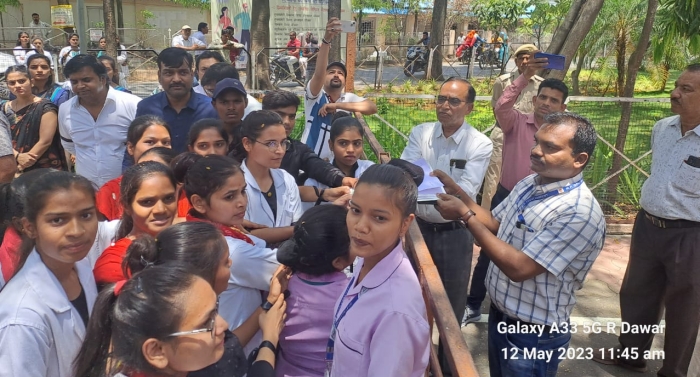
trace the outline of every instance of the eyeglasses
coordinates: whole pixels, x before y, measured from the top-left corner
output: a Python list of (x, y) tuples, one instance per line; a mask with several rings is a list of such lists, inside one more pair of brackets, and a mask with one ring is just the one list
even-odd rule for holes
[(187, 331), (178, 332), (170, 334), (166, 337), (177, 337), (181, 336), (198, 334), (208, 332), (210, 332), (212, 339), (215, 339), (215, 325), (216, 319), (218, 315), (219, 304), (219, 300), (217, 297), (216, 307), (212, 314), (212, 318), (210, 319), (208, 327), (204, 328)]
[(455, 107), (460, 106), (460, 104), (464, 102), (464, 103), (468, 102), (466, 100), (462, 100), (458, 98), (442, 96), (437, 96), (436, 99), (436, 104), (439, 105), (443, 105), (446, 101), (451, 107)]
[(253, 140), (257, 143), (267, 146), (268, 149), (272, 152), (276, 152), (279, 147), (281, 146), (284, 151), (287, 151), (291, 146), (291, 141), (287, 139), (284, 140), (280, 142), (276, 141), (260, 142), (256, 140)]

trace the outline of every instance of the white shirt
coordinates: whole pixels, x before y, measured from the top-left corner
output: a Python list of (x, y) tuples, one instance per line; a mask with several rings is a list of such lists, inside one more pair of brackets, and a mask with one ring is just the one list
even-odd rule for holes
[[(55, 67), (53, 58), (52, 54), (48, 51), (44, 50), (43, 54), (49, 59), (51, 68), (54, 69)], [(25, 58), (25, 63), (27, 59), (28, 60), (29, 57), (38, 53), (34, 50), (27, 52)]]
[[(254, 97), (249, 94), (246, 95), (248, 102), (248, 104), (245, 109), (244, 116), (241, 118), (244, 119), (252, 111), (262, 110), (262, 104)], [(201, 84), (194, 87), (193, 90), (197, 93), (209, 96), (206, 92)]]
[(94, 268), (97, 259), (101, 256), (105, 249), (112, 245), (116, 235), (121, 220), (106, 221), (100, 221), (98, 224), (98, 231), (94, 243), (87, 255), (84, 259), (89, 261), (91, 268)]
[[(73, 57), (80, 54), (80, 50), (73, 51), (71, 46), (66, 46), (60, 50), (58, 57), (59, 64), (65, 66), (68, 62)], [(66, 56), (66, 57), (65, 61), (61, 62), (64, 56)]]
[(289, 173), (282, 169), (270, 169), (275, 189), (277, 208), (275, 217), (270, 207), (265, 199), (257, 182), (247, 167), (247, 159), (241, 165), (248, 187), (247, 191), (248, 201), (245, 217), (249, 221), (271, 227), (279, 227), (290, 226), (302, 216), (301, 201), (297, 185), (295, 180)]
[(456, 42), (457, 45), (462, 45), (464, 43), (465, 39), (465, 37), (463, 36), (458, 36)]
[[(329, 159), (333, 157), (328, 144), (330, 136), (330, 125), (333, 114), (330, 114), (325, 117), (318, 116), (318, 112), (322, 106), (331, 101), (322, 88), (316, 96), (311, 94), (310, 83), (306, 86), (305, 95), (305, 118), (306, 120), (302, 136), (301, 141), (306, 144), (321, 158)], [(352, 103), (361, 102), (366, 99), (351, 93), (343, 93), (339, 99), (334, 103)]]
[[(84, 339), (86, 330), (80, 314), (71, 303), (56, 277), (41, 260), (35, 249), (29, 256), (24, 266), (10, 281), (0, 293), (0, 377), (30, 376), (35, 377), (73, 377), (72, 363), (79, 351)], [(97, 296), (97, 292), (91, 266), (85, 259), (75, 264), (80, 282), (84, 290), (89, 312), (91, 312)]]
[(123, 92), (118, 91), (110, 87), (107, 96), (104, 106), (96, 122), (90, 114), (79, 102), (79, 97), (75, 96), (61, 105), (59, 109), (59, 130), (62, 144), (65, 150), (76, 156), (76, 172), (87, 178), (97, 187), (101, 187), (104, 183), (121, 175), (122, 171), (122, 162), (125, 151), (127, 132), (130, 124), (135, 117), (139, 97)]
[(37, 24), (33, 21), (28, 24), (29, 32), (30, 37), (34, 35), (41, 36), (43, 40), (47, 40), (51, 27), (48, 23), (40, 20)]
[(682, 219), (691, 221), (700, 222), (700, 168), (693, 167), (685, 162), (691, 155), (700, 158), (700, 125), (689, 131), (685, 135), (681, 135), (680, 117), (677, 115), (659, 120), (653, 128), (651, 138), (652, 160), (650, 177), (644, 182), (641, 193), (640, 203), (643, 209), (654, 216), (672, 220)]
[[(249, 234), (248, 236), (256, 245), (251, 245), (245, 241), (226, 236), (229, 252), (232, 263), (227, 289), (219, 296), (219, 313), (227, 322), (231, 330), (235, 329), (245, 322), (250, 316), (262, 303), (261, 291), (269, 291), (270, 281), (273, 274), (279, 265), (276, 258), (277, 249), (266, 248), (266, 241)], [(244, 349), (247, 355), (261, 343), (260, 330)]]
[[(475, 201), (487, 169), (493, 147), (490, 139), (465, 121), (456, 132), (447, 138), (443, 135), (442, 126), (439, 122), (421, 124), (415, 127), (410, 134), (408, 143), (401, 156), (402, 159), (412, 162), (422, 158), (428, 162), (433, 170), (441, 170), (450, 175), (459, 186)], [(418, 204), (416, 215), (426, 221), (436, 223), (442, 223), (447, 222), (432, 205)], [(451, 159), (461, 159), (466, 160), (465, 169), (450, 168)]]
[(199, 40), (191, 36), (187, 39), (186, 39), (181, 35), (176, 35), (172, 40), (172, 47), (176, 47), (180, 46), (185, 47), (191, 47), (195, 45), (200, 46), (206, 47), (206, 44), (205, 44)]
[(32, 53), (35, 53), (35, 50), (26, 50), (21, 46), (16, 46), (13, 50), (13, 54), (15, 59), (15, 63), (18, 65), (26, 65), (26, 60), (28, 56)]

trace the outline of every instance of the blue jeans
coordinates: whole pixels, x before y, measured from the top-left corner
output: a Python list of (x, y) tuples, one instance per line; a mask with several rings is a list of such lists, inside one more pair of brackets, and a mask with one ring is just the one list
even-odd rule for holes
[[(524, 324), (507, 316), (491, 304), (489, 315), (488, 344), (489, 367), (491, 377), (552, 377), (556, 376), (561, 353), (560, 349), (567, 350), (571, 337), (569, 332), (552, 332), (545, 330), (542, 335), (521, 333), (511, 334), (504, 332), (499, 332), (498, 322), (504, 323), (501, 327), (505, 325)], [(551, 351), (551, 357), (549, 361), (543, 357), (537, 357), (543, 352), (532, 352), (534, 351)]]

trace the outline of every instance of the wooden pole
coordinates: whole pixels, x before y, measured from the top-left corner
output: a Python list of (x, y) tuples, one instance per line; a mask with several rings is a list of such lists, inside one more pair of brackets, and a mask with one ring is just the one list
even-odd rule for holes
[(357, 52), (356, 33), (348, 33), (346, 39), (346, 57), (345, 61), (346, 63), (347, 73), (345, 89), (346, 92), (354, 92), (354, 84), (355, 68), (356, 56)]

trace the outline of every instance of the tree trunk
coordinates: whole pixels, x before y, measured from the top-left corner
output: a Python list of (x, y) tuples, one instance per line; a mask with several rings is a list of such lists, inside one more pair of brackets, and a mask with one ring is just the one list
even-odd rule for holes
[(126, 45), (124, 41), (124, 34), (123, 5), (123, 0), (116, 0), (117, 25), (119, 37), (121, 42)]
[[(329, 54), (329, 62), (341, 61), (341, 39), (346, 34), (342, 33), (336, 37), (331, 40), (331, 44)], [(335, 17), (340, 19), (341, 15), (341, 0), (328, 0), (328, 19)]]
[(661, 78), (661, 84), (659, 90), (659, 91), (663, 92), (664, 91), (668, 81), (670, 73), (670, 64), (667, 62), (663, 62), (660, 67), (661, 73), (660, 72)]
[(626, 30), (623, 28), (618, 31), (618, 35), (616, 37), (616, 45), (615, 49), (616, 57), (616, 65), (617, 73), (616, 86), (616, 90), (617, 96), (621, 97), (625, 94), (623, 94), (625, 82), (626, 62), (625, 63), (626, 55), (626, 49), (628, 41), (627, 39), (628, 35)]
[[(437, 46), (442, 45), (444, 33), (447, 7), (447, 0), (435, 0), (433, 9), (431, 30), (429, 47), (431, 50)], [(433, 55), (432, 62), (431, 72), (425, 74), (427, 79), (432, 78), (439, 81), (443, 80), (442, 63), (443, 58), (446, 51), (444, 51), (442, 46), (436, 49)]]
[[(629, 59), (627, 67), (627, 75), (623, 93), (624, 97), (633, 97), (637, 74), (642, 62), (648, 46), (658, 5), (658, 0), (648, 0), (648, 6), (644, 25), (636, 47)], [(617, 150), (624, 152), (626, 140), (632, 109), (632, 103), (628, 102), (623, 102), (621, 108), (621, 114), (615, 146)], [(616, 193), (620, 175), (616, 175), (608, 181), (607, 191), (608, 195), (612, 195)], [(610, 172), (617, 172), (622, 166), (623, 158), (616, 152), (613, 156), (613, 162)]]
[(573, 0), (570, 8), (564, 20), (557, 28), (548, 47), (547, 52), (556, 54), (560, 51), (579, 16), (581, 8), (586, 1), (587, 0)]
[(576, 69), (572, 72), (571, 76), (572, 82), (572, 95), (576, 96), (581, 95), (579, 83), (579, 76), (584, 64), (585, 58), (589, 51), (583, 50), (578, 55)]
[[(559, 49), (555, 49), (554, 42), (549, 46), (547, 52), (566, 56), (565, 67), (569, 67), (571, 63), (572, 58), (590, 30), (601, 9), (603, 4), (603, 0), (588, 0), (581, 6), (578, 16), (568, 32), (563, 43)], [(549, 73), (545, 74), (545, 78), (555, 78), (563, 80), (568, 70), (551, 70)], [(566, 24), (566, 20), (560, 27), (561, 28)], [(559, 28), (555, 34), (559, 34)], [(567, 14), (567, 19), (570, 17)]]
[[(114, 6), (114, 0), (103, 0), (104, 28), (106, 41), (107, 41), (106, 49), (105, 53), (116, 60), (118, 45), (116, 41), (117, 37), (117, 33)], [(115, 74), (118, 74), (119, 68), (119, 64), (115, 64), (116, 71)]]
[[(256, 89), (261, 90), (270, 90), (274, 89), (270, 81), (269, 63), (268, 56), (270, 55), (269, 44), (270, 28), (269, 30), (270, 16), (269, 0), (255, 0), (252, 4), (252, 8), (251, 21), (252, 45), (250, 49), (251, 56), (248, 61), (252, 62), (255, 58), (255, 77), (250, 80), (246, 80), (246, 84), (249, 89), (252, 85), (252, 80), (256, 81)], [(248, 64), (248, 77), (252, 78), (252, 64)]]

